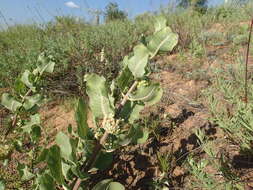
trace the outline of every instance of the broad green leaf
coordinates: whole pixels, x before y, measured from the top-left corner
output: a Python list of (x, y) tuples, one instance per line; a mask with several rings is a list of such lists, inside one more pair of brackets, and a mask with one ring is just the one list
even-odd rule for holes
[(37, 62), (38, 63), (37, 67), (33, 72), (33, 74), (37, 75), (35, 74), (39, 73), (41, 75), (45, 72), (52, 73), (54, 69), (55, 63), (56, 62), (54, 62), (49, 58), (51, 57), (45, 57), (47, 56), (43, 53), (39, 55)]
[(22, 95), (26, 93), (27, 91), (26, 85), (19, 79), (21, 78), (17, 78), (15, 81), (14, 85), (14, 89), (17, 94), (21, 94)]
[(71, 165), (64, 162), (62, 162), (62, 168), (63, 174), (66, 180), (67, 179), (69, 178), (69, 175), (68, 175), (71, 168)]
[(121, 72), (116, 80), (118, 87), (122, 90), (120, 91), (124, 91), (127, 87), (129, 87), (134, 79), (134, 77), (128, 67), (126, 66)]
[(96, 169), (101, 170), (107, 169), (110, 166), (113, 161), (113, 153), (111, 152), (107, 153), (109, 152), (101, 152), (94, 165), (94, 168), (98, 168)]
[(125, 190), (124, 186), (117, 182), (113, 182), (112, 179), (106, 179), (99, 182), (99, 183), (94, 186), (92, 190)]
[(132, 111), (132, 109), (134, 102), (128, 101), (127, 101), (120, 111), (119, 115), (120, 117), (121, 118), (125, 120), (125, 121), (129, 121), (128, 120)]
[(120, 62), (120, 64), (122, 67), (123, 68), (124, 68), (128, 65), (129, 61), (129, 56), (128, 55), (123, 58), (123, 61)]
[(43, 150), (40, 154), (37, 160), (35, 161), (38, 163), (43, 162), (47, 160), (48, 151), (50, 150), (47, 149), (43, 149)]
[(53, 178), (49, 175), (47, 174), (45, 174), (43, 175), (38, 178), (39, 186), (39, 190), (56, 190), (55, 185)]
[(31, 173), (28, 168), (27, 165), (23, 164), (20, 164), (19, 162), (18, 167), (19, 175), (21, 176), (21, 180), (26, 181), (27, 181), (33, 178), (34, 176), (35, 175)]
[(33, 142), (38, 142), (41, 136), (41, 127), (36, 125), (36, 127), (35, 125), (32, 129), (31, 136), (31, 138)]
[(167, 21), (165, 17), (163, 16), (157, 16), (156, 18), (155, 16), (155, 21), (154, 25), (155, 29), (155, 32), (157, 32), (161, 30), (166, 27), (166, 23)]
[(110, 182), (106, 189), (107, 190), (125, 190), (125, 187), (121, 184), (117, 182)]
[(22, 128), (24, 132), (31, 133), (33, 128), (33, 126), (38, 125), (40, 125), (41, 121), (40, 119), (40, 115), (38, 114), (34, 114), (36, 115), (31, 115), (30, 117), (30, 121), (25, 124)]
[(84, 79), (86, 82), (86, 91), (89, 97), (90, 101), (89, 105), (95, 118), (97, 118), (112, 117), (114, 114), (114, 109), (113, 105), (111, 105), (109, 96), (108, 87), (106, 83), (106, 81), (104, 77), (101, 77), (95, 74), (88, 74), (87, 76), (86, 74)]
[(1, 104), (8, 109), (13, 112), (17, 111), (17, 109), (19, 109), (22, 105), (21, 103), (17, 101), (10, 95), (7, 93), (5, 93), (2, 95)]
[(77, 130), (79, 137), (83, 139), (87, 139), (88, 131), (89, 131), (89, 127), (87, 121), (88, 108), (84, 101), (80, 97), (78, 104), (75, 114), (76, 121), (77, 123), (77, 128), (78, 126)]
[(120, 134), (118, 137), (118, 144), (121, 146), (126, 146), (130, 144), (132, 140), (131, 136), (130, 138), (128, 134)]
[(73, 147), (73, 142), (71, 142), (71, 140), (67, 135), (62, 132), (59, 132), (56, 137), (56, 143), (60, 148), (62, 157), (66, 159), (67, 160), (74, 161), (76, 160), (74, 151), (75, 149), (75, 147)]
[(32, 108), (36, 105), (40, 105), (42, 98), (43, 97), (39, 94), (38, 94), (31, 96), (27, 96), (23, 106), (24, 106), (25, 109), (28, 110)]
[(93, 190), (106, 190), (110, 182), (112, 182), (112, 179), (106, 179), (104, 180), (103, 180), (96, 184), (92, 189)]
[(5, 184), (3, 180), (0, 180), (0, 190), (5, 190)]
[(135, 102), (131, 101), (127, 101), (127, 102), (122, 109), (120, 115), (120, 117), (124, 119), (124, 120), (129, 122), (130, 123), (135, 123), (133, 122), (137, 119), (139, 119), (139, 115), (140, 111), (144, 109), (144, 104), (142, 105), (143, 104), (138, 104)]
[(22, 75), (20, 80), (29, 88), (34, 92), (36, 89), (33, 84), (30, 80), (32, 78), (32, 74), (29, 70), (25, 70), (25, 71)]
[(144, 109), (144, 105), (138, 104), (134, 104), (134, 105), (131, 112), (129, 119), (128, 118), (129, 123), (132, 123), (133, 124), (135, 120), (139, 119), (140, 115), (140, 112)]
[(171, 29), (168, 27), (167, 27), (157, 32), (152, 36), (150, 38), (147, 46), (149, 50), (151, 53), (151, 57), (155, 56), (159, 51), (163, 52), (172, 51), (175, 46), (177, 45), (178, 41), (178, 35), (175, 33), (171, 32)]
[(134, 125), (131, 129), (129, 136), (132, 138), (132, 142), (135, 144), (141, 144), (145, 143), (148, 139), (149, 135), (149, 131), (146, 129), (140, 126), (136, 125)]
[(73, 129), (71, 124), (69, 124), (67, 129), (69, 134), (72, 135), (73, 133)]
[(135, 93), (130, 95), (129, 98), (132, 101), (141, 101), (145, 103), (145, 105), (149, 106), (154, 104), (158, 102), (161, 99), (163, 91), (159, 83), (152, 83), (147, 85), (145, 84), (138, 87)]
[(62, 164), (60, 148), (56, 145), (54, 145), (49, 149), (47, 157), (47, 164), (50, 170), (50, 172), (52, 176), (57, 182), (57, 183), (62, 184), (64, 183), (64, 179), (62, 171)]
[(143, 77), (143, 76), (145, 73), (145, 69), (147, 65), (148, 61), (149, 53), (148, 49), (142, 44), (135, 46), (134, 50), (134, 54), (129, 60), (128, 67), (129, 69), (132, 73), (134, 77), (139, 78)]

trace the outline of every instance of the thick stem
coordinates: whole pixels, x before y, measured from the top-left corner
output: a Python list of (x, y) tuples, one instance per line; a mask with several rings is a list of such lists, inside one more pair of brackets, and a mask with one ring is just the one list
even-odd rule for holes
[[(105, 132), (103, 136), (101, 137), (100, 142), (98, 142), (94, 149), (91, 157), (84, 168), (82, 169), (85, 173), (87, 171), (92, 167), (96, 160), (98, 155), (101, 150), (103, 146), (101, 145), (105, 143), (107, 138), (108, 138), (109, 134), (108, 132)], [(78, 190), (79, 186), (80, 187), (82, 180), (79, 178), (78, 178), (74, 185), (73, 190)]]
[(93, 165), (96, 160), (99, 153), (103, 146), (101, 145), (104, 145), (109, 135), (108, 131), (107, 133), (106, 131), (101, 138), (99, 142), (97, 142), (97, 144), (94, 149), (90, 159), (89, 160), (86, 165), (82, 170), (84, 171), (88, 171)]
[(129, 96), (133, 90), (137, 87), (138, 83), (138, 81), (135, 81), (129, 90), (124, 96), (122, 100), (117, 109), (116, 116), (118, 115), (123, 107), (126, 103), (128, 99)]
[[(16, 113), (14, 116), (12, 124), (8, 130), (5, 135), (5, 139), (11, 131), (15, 128), (17, 121), (18, 114)], [(26, 99), (26, 97), (30, 95), (32, 91), (32, 89), (29, 89), (26, 94), (22, 97), (21, 104), (22, 104), (21, 108), (22, 107)], [(40, 79), (41, 75), (40, 73), (39, 76), (36, 77), (34, 81), (35, 85), (39, 79)]]
[[(92, 154), (90, 159), (89, 160), (84, 166), (82, 170), (83, 172), (87, 172), (92, 167), (96, 160), (99, 153), (102, 149), (109, 135), (108, 131), (107, 133), (106, 131), (101, 138), (99, 142), (97, 142), (96, 146), (95, 146)], [(134, 91), (138, 84), (138, 83), (139, 82), (135, 81), (128, 91), (124, 96), (122, 100), (117, 109), (117, 112), (118, 114), (126, 103), (130, 94)], [(79, 178), (78, 177), (73, 188), (73, 190), (78, 190), (79, 186), (80, 187), (82, 180)], [(119, 122), (119, 120), (118, 119), (114, 127), (118, 126)]]

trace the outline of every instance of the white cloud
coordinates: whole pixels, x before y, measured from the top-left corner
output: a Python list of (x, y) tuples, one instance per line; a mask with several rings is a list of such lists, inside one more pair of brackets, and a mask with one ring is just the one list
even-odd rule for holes
[(65, 3), (66, 6), (72, 8), (81, 8), (79, 6), (72, 1), (69, 1)]

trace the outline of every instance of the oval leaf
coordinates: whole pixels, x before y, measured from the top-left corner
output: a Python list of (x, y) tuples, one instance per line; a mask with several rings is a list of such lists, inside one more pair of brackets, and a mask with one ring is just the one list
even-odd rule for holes
[(46, 174), (43, 175), (38, 178), (39, 186), (39, 190), (55, 190), (55, 184), (53, 179), (50, 175)]
[(27, 165), (21, 164), (19, 162), (18, 167), (19, 168), (17, 168), (21, 177), (21, 180), (26, 181), (30, 180), (31, 179), (34, 177), (34, 173), (33, 175), (29, 170)]
[(145, 69), (147, 65), (148, 61), (149, 53), (148, 49), (142, 44), (138, 45), (134, 48), (134, 56), (132, 56), (129, 60), (128, 67), (130, 71), (131, 71), (134, 77), (139, 78), (143, 77), (143, 76), (145, 73)]
[(78, 104), (75, 114), (75, 116), (78, 128), (77, 129), (78, 135), (83, 139), (87, 139), (87, 137), (89, 129), (87, 121), (88, 108), (84, 101), (80, 98)]
[(109, 152), (110, 153), (105, 152), (101, 152), (94, 165), (94, 168), (98, 168), (96, 169), (101, 170), (107, 169), (110, 166), (113, 161), (113, 153)]
[(139, 86), (135, 93), (130, 95), (129, 98), (132, 101), (141, 101), (145, 103), (145, 105), (149, 106), (154, 104), (158, 102), (161, 99), (163, 91), (159, 83), (152, 83), (148, 85), (143, 85)]
[(157, 16), (156, 18), (155, 16), (155, 21), (154, 25), (155, 29), (155, 32), (157, 32), (161, 30), (166, 27), (166, 23), (167, 21), (165, 17), (163, 16)]
[(32, 108), (36, 105), (39, 105), (40, 104), (42, 100), (42, 96), (39, 94), (38, 94), (31, 96), (27, 96), (23, 106), (24, 106), (25, 109), (28, 110)]
[(108, 190), (125, 190), (125, 187), (121, 184), (117, 182), (110, 182), (107, 188), (105, 189)]
[(116, 80), (118, 86), (121, 90), (122, 91), (124, 92), (125, 89), (131, 85), (133, 80), (134, 80), (134, 77), (128, 67), (126, 66), (121, 72)]
[(71, 140), (67, 135), (62, 132), (59, 132), (56, 137), (56, 143), (60, 148), (62, 157), (66, 159), (66, 160), (75, 161), (75, 155), (73, 151)]
[(151, 37), (149, 42), (147, 46), (151, 53), (151, 57), (152, 57), (158, 53), (160, 51), (164, 52), (171, 51), (172, 51), (175, 46), (177, 45), (178, 41), (178, 34), (172, 32), (170, 28), (168, 27), (167, 27), (157, 32), (152, 36)]
[(103, 180), (96, 184), (92, 189), (93, 190), (106, 190), (106, 189), (108, 186), (111, 181), (112, 183), (112, 179), (106, 179), (104, 180)]
[(137, 102), (127, 101), (125, 105), (123, 107), (120, 113), (120, 118), (122, 118), (126, 121), (127, 121), (132, 124), (137, 119), (139, 119), (139, 113), (144, 109), (144, 104), (139, 104), (135, 103)]
[(39, 73), (41, 75), (45, 72), (52, 73), (54, 69), (55, 63), (55, 61), (54, 63), (48, 55), (48, 57), (43, 53), (39, 55), (38, 60), (37, 59), (38, 64), (37, 68), (33, 71), (33, 74), (37, 75), (35, 74)]
[(47, 163), (50, 170), (50, 172), (52, 176), (59, 184), (63, 184), (64, 183), (64, 179), (62, 171), (62, 167), (61, 156), (60, 149), (56, 144), (49, 149), (47, 157)]
[(130, 114), (129, 120), (128, 118), (129, 123), (133, 124), (135, 120), (139, 119), (140, 113), (144, 108), (144, 105), (136, 104), (135, 103)]
[(13, 112), (17, 111), (17, 109), (19, 109), (22, 105), (21, 103), (17, 101), (10, 95), (7, 93), (5, 93), (2, 95), (1, 104), (8, 109)]
[(30, 121), (25, 124), (22, 128), (24, 132), (26, 132), (30, 134), (32, 131), (33, 126), (38, 125), (40, 125), (41, 121), (40, 119), (40, 115), (39, 114), (35, 114), (30, 116)]
[(33, 90), (31, 91), (35, 91), (36, 88), (34, 87), (32, 82), (30, 81), (32, 73), (28, 70), (25, 70), (25, 71), (22, 75), (20, 80), (29, 88)]
[(134, 125), (131, 129), (130, 134), (129, 132), (129, 136), (132, 138), (132, 142), (135, 144), (141, 144), (145, 143), (148, 139), (149, 135), (149, 131), (147, 129), (140, 127), (142, 126)]
[(90, 101), (90, 103), (89, 104), (93, 114), (95, 117), (96, 118), (110, 117), (114, 115), (114, 108), (110, 101), (108, 90), (108, 85), (107, 87), (106, 81), (104, 77), (101, 77), (95, 74), (90, 74), (85, 76), (86, 86), (86, 91), (89, 97)]

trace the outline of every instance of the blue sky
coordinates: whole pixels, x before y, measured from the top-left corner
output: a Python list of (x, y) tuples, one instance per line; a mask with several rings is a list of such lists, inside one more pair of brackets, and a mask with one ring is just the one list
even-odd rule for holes
[[(107, 4), (111, 1), (118, 3), (119, 7), (127, 12), (130, 17), (142, 13), (146, 11), (153, 11), (158, 9), (162, 5), (166, 5), (171, 2), (176, 0), (71, 0), (75, 4), (81, 8), (71, 8), (65, 5), (68, 2), (70, 2), (70, 0), (1, 0), (0, 7), (0, 24), (3, 25), (5, 21), (9, 24), (38, 22), (36, 23), (46, 22), (50, 20), (55, 16), (62, 15), (69, 15), (85, 17), (87, 21), (91, 17), (83, 10), (88, 7), (95, 9), (104, 9)], [(215, 4), (223, 0), (209, 0), (211, 4)]]

